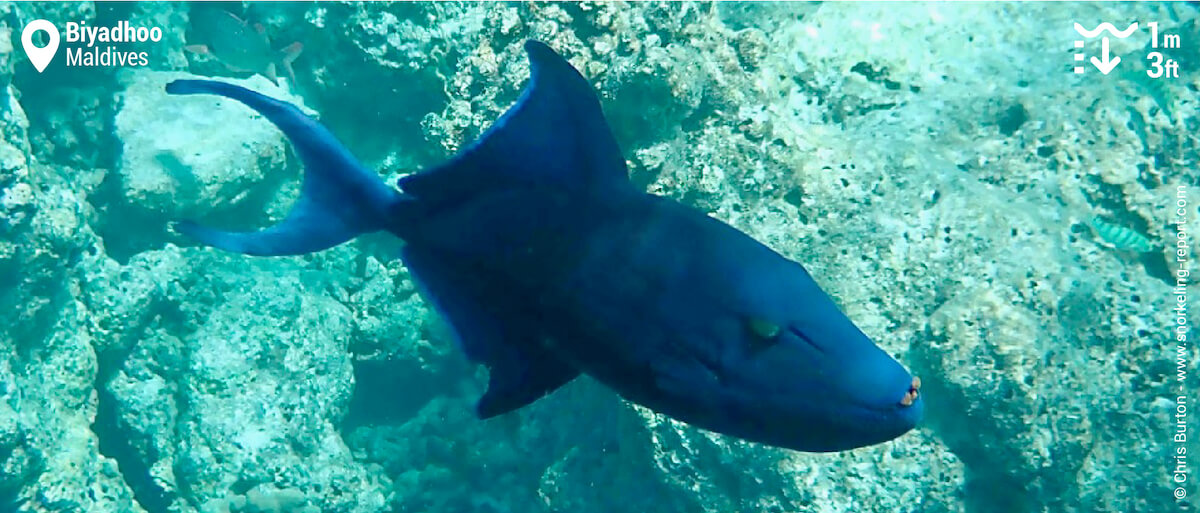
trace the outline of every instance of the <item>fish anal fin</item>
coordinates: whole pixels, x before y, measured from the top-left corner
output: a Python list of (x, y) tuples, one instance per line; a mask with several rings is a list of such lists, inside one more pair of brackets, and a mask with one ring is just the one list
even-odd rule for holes
[(479, 418), (486, 419), (516, 410), (534, 402), (574, 379), (580, 373), (577, 369), (565, 363), (544, 346), (531, 346), (527, 344), (508, 348), (505, 359), (488, 363), (489, 371), (489, 383), (486, 391), (477, 403), (476, 411)]
[(485, 364), (489, 370), (488, 388), (477, 404), (477, 415), (481, 418), (489, 418), (521, 408), (552, 392), (577, 376), (579, 371), (556, 355), (548, 344), (541, 343), (544, 339), (536, 322), (512, 307), (513, 301), (482, 281), (455, 272), (432, 254), (416, 250), (410, 246), (403, 249), (402, 258), (424, 295), (447, 320), (455, 334), (457, 344), (470, 360)]

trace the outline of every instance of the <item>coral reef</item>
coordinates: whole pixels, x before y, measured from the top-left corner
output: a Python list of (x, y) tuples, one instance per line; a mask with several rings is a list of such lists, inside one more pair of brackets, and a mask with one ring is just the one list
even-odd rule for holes
[[(310, 108), (363, 160), (391, 178), (437, 162), (476, 136), (515, 99), (529, 72), (520, 43), (541, 38), (570, 58), (595, 85), (638, 185), (704, 209), (804, 264), (864, 331), (921, 375), (929, 405), (926, 425), (894, 442), (835, 455), (799, 454), (706, 433), (627, 404), (585, 378), (514, 414), (481, 423), (471, 413), (485, 373), (462, 362), (440, 322), (421, 300), (387, 237), (369, 237), (305, 258), (251, 259), (201, 248), (169, 231), (168, 221), (185, 218), (246, 230), (280, 218), (295, 195), (297, 162), (277, 130), (242, 106), (209, 97), (169, 97), (161, 89), (169, 79), (219, 71), (183, 55), (188, 5), (24, 4), (0, 6), (0, 33), (20, 35), (12, 20), (108, 20), (125, 17), (171, 29), (147, 69), (35, 72), (10, 45), (0, 52), (0, 307), (9, 313), (0, 327), (0, 510), (117, 512), (418, 511), (772, 511), (1196, 511), (1191, 502), (1174, 503), (1165, 471), (1177, 388), (1173, 342), (1162, 328), (1173, 300), (1177, 192), (1200, 182), (1199, 74), (1194, 65), (1169, 83), (1142, 80), (1141, 41), (1114, 42), (1125, 76), (1070, 75), (1074, 21), (1159, 20), (1162, 31), (1195, 30), (1197, 10), (1186, 5), (634, 3), (272, 3), (229, 6), (280, 41), (303, 41), (296, 82), (279, 88), (263, 77), (227, 79)], [(1096, 217), (1144, 236), (1157, 249), (1142, 254), (1115, 249), (1089, 226)], [(1200, 216), (1192, 202), (1184, 229), (1197, 234)]]

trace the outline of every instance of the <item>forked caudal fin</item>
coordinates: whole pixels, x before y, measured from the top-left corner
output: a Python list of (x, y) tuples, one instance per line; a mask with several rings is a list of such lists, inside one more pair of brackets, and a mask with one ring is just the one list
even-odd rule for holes
[(180, 232), (201, 242), (228, 251), (251, 255), (266, 256), (298, 255), (326, 249), (351, 239), (360, 234), (382, 229), (387, 211), (404, 196), (388, 186), (372, 171), (361, 165), (326, 128), (291, 104), (273, 99), (245, 88), (222, 82), (203, 80), (177, 80), (166, 85), (166, 92), (173, 95), (192, 94), (215, 94), (236, 100), (257, 111), (278, 127), (287, 136), (304, 165), (304, 171), (301, 195), (285, 219), (274, 226), (258, 232), (229, 232), (202, 226), (190, 221), (179, 222), (176, 227)]

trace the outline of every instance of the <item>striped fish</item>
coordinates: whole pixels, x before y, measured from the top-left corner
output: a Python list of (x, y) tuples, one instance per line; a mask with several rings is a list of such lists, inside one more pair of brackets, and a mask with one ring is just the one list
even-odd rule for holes
[(1159, 248), (1151, 239), (1131, 228), (1110, 223), (1099, 217), (1095, 217), (1090, 223), (1101, 239), (1113, 245), (1116, 249), (1143, 253), (1155, 251)]

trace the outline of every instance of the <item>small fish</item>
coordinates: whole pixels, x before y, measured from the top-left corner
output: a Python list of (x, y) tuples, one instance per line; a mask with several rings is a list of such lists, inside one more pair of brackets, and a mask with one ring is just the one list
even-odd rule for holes
[(1131, 228), (1106, 222), (1101, 217), (1096, 217), (1090, 223), (1101, 239), (1113, 245), (1116, 249), (1144, 253), (1155, 251), (1159, 248), (1151, 239)]
[(263, 26), (257, 23), (252, 24), (225, 10), (211, 7), (193, 9), (190, 17), (193, 30), (206, 39), (208, 44), (187, 45), (185, 49), (194, 53), (211, 56), (230, 70), (236, 72), (261, 74), (278, 84), (277, 68), (282, 68), (291, 84), (295, 85), (295, 75), (291, 64), (301, 53), (303, 46), (299, 41), (274, 51)]
[(524, 407), (585, 373), (628, 400), (704, 429), (780, 447), (813, 452), (839, 451), (888, 441), (910, 431), (922, 417), (921, 382), (856, 327), (804, 268), (740, 231), (696, 209), (640, 190), (629, 180), (627, 166), (588, 80), (543, 42), (526, 42), (532, 77), (520, 99), (475, 142), (447, 161), (401, 179), (394, 189), (358, 161), (326, 128), (291, 105), (229, 83), (183, 79), (166, 85), (168, 94), (215, 94), (238, 100), (273, 122), (290, 139), (305, 167), (301, 196), (283, 222), (259, 232), (228, 232), (185, 221), (175, 226), (182, 234), (214, 247), (251, 256), (295, 255), (324, 250), (367, 232), (385, 231), (404, 241), (401, 257), (425, 296), (452, 326), (457, 343), (468, 358), (489, 367), (489, 383), (475, 410), (482, 419)]

